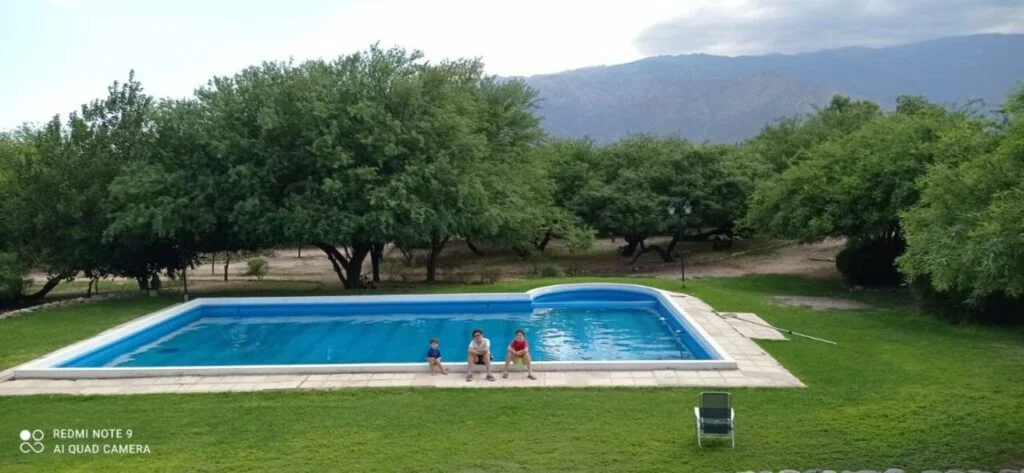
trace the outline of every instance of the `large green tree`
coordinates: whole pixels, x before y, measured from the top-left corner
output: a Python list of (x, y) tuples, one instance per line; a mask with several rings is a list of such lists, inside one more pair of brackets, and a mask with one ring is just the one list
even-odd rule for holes
[(787, 117), (765, 126), (757, 136), (748, 141), (747, 146), (751, 155), (750, 165), (759, 167), (764, 176), (780, 173), (805, 159), (811, 149), (826, 142), (841, 138), (855, 131), (865, 124), (882, 115), (879, 105), (869, 101), (855, 100), (839, 95), (833, 97), (828, 105), (805, 117)]
[[(974, 304), (993, 297), (1024, 298), (1024, 85), (1006, 100), (1011, 119), (1005, 130), (992, 136), (1000, 140), (997, 150), (962, 149), (965, 139), (949, 143), (950, 148), (963, 153), (964, 159), (940, 163), (930, 169), (921, 182), (923, 187), (919, 203), (903, 213), (901, 221), (906, 231), (908, 250), (899, 260), (900, 267), (910, 278), (924, 280), (938, 290), (963, 294)], [(999, 316), (1005, 320), (1022, 315), (1017, 313), (1005, 312)]]
[(765, 234), (812, 243), (832, 236), (848, 238), (848, 249), (867, 248), (880, 255), (878, 261), (882, 281), (872, 281), (849, 274), (852, 282), (898, 282), (893, 262), (906, 245), (898, 213), (913, 206), (919, 198), (919, 179), (932, 164), (956, 159), (969, 149), (972, 154), (993, 144), (986, 136), (984, 122), (929, 104), (918, 98), (901, 98), (897, 110), (886, 116), (876, 118), (842, 138), (825, 142), (808, 150), (807, 156), (777, 176), (760, 184), (752, 197), (747, 223)]
[[(557, 152), (565, 153), (554, 164), (555, 199), (603, 235), (622, 235), (627, 242), (621, 251), (623, 255), (633, 255), (638, 251), (656, 250), (668, 262), (677, 243), (685, 237), (681, 229), (687, 228), (697, 233), (707, 230), (731, 232), (734, 221), (741, 216), (749, 187), (733, 164), (727, 160), (732, 147), (712, 145), (697, 146), (685, 140), (644, 135), (636, 135), (599, 149), (585, 141), (559, 144)], [(667, 249), (643, 244), (650, 235), (672, 234), (673, 238)]]

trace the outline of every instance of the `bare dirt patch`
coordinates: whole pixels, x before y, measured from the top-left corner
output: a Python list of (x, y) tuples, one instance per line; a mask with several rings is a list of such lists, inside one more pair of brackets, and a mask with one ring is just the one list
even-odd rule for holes
[(816, 310), (829, 310), (833, 309), (846, 310), (855, 310), (872, 308), (868, 304), (853, 300), (823, 297), (793, 296), (774, 296), (770, 300), (776, 304), (791, 306), (796, 306), (809, 307)]
[[(686, 277), (737, 277), (749, 274), (784, 274), (799, 275), (822, 279), (838, 279), (839, 275), (835, 268), (834, 258), (846, 242), (841, 239), (831, 239), (815, 244), (792, 244), (779, 246), (780, 242), (762, 242), (746, 251), (737, 251), (733, 256), (713, 258), (705, 254), (687, 258)], [(654, 271), (651, 275), (661, 278), (679, 278), (679, 266), (675, 266)]]

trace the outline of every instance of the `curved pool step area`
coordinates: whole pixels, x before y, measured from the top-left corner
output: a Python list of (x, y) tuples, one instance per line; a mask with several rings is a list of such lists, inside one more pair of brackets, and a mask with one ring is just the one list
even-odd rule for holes
[[(570, 284), (544, 287), (520, 294), (484, 294), (201, 299), (153, 313), (10, 370), (13, 379), (0, 383), (0, 394), (68, 393), (73, 394), (123, 394), (149, 392), (248, 391), (268, 389), (323, 389), (373, 386), (501, 387), (556, 386), (637, 386), (800, 387), (804, 385), (736, 327), (743, 320), (723, 318), (697, 298), (636, 285), (616, 284)], [(498, 381), (486, 381), (479, 368), (472, 383), (463, 377), (470, 327), (483, 326), (496, 354), (492, 369)], [(528, 380), (518, 366), (507, 380), (499, 377), (505, 347), (515, 328), (525, 327), (538, 380)], [(445, 363), (454, 373), (447, 376), (428, 374), (422, 358), (426, 341), (440, 333)]]

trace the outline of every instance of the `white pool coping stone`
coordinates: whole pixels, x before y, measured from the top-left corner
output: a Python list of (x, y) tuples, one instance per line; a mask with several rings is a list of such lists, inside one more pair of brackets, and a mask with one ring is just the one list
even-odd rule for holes
[[(752, 341), (733, 327), (743, 321), (731, 321), (717, 315), (711, 307), (694, 297), (633, 285), (597, 283), (550, 286), (523, 293), (403, 296), (330, 296), (303, 299), (318, 303), (344, 299), (365, 302), (398, 300), (413, 301), (427, 299), (460, 300), (508, 300), (509, 296), (534, 297), (558, 290), (596, 289), (629, 289), (654, 295), (712, 350), (721, 356), (722, 360), (535, 362), (538, 381), (526, 380), (523, 374), (515, 373), (507, 380), (485, 381), (480, 368), (473, 383), (464, 382), (462, 374), (429, 376), (423, 363), (377, 364), (196, 367), (134, 368), (51, 368), (56, 365), (204, 303), (244, 303), (295, 302), (294, 298), (230, 298), (198, 300), (168, 308), (140, 318), (12, 369), (12, 380), (0, 383), (0, 395), (27, 394), (124, 394), (144, 392), (194, 392), (307, 388), (333, 388), (375, 386), (497, 387), (522, 386), (696, 386), (803, 387), (802, 383)], [(457, 373), (465, 370), (465, 363), (451, 363), (447, 366)], [(492, 364), (492, 371), (499, 373), (503, 362)]]

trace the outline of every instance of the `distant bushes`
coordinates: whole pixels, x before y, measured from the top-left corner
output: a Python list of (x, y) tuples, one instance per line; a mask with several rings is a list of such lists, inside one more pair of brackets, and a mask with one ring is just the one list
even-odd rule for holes
[(269, 264), (265, 259), (258, 257), (247, 259), (247, 269), (244, 275), (256, 277), (260, 282), (269, 273)]
[(554, 263), (548, 263), (541, 266), (537, 269), (537, 275), (541, 277), (548, 278), (555, 278), (564, 276), (564, 272), (561, 267)]

